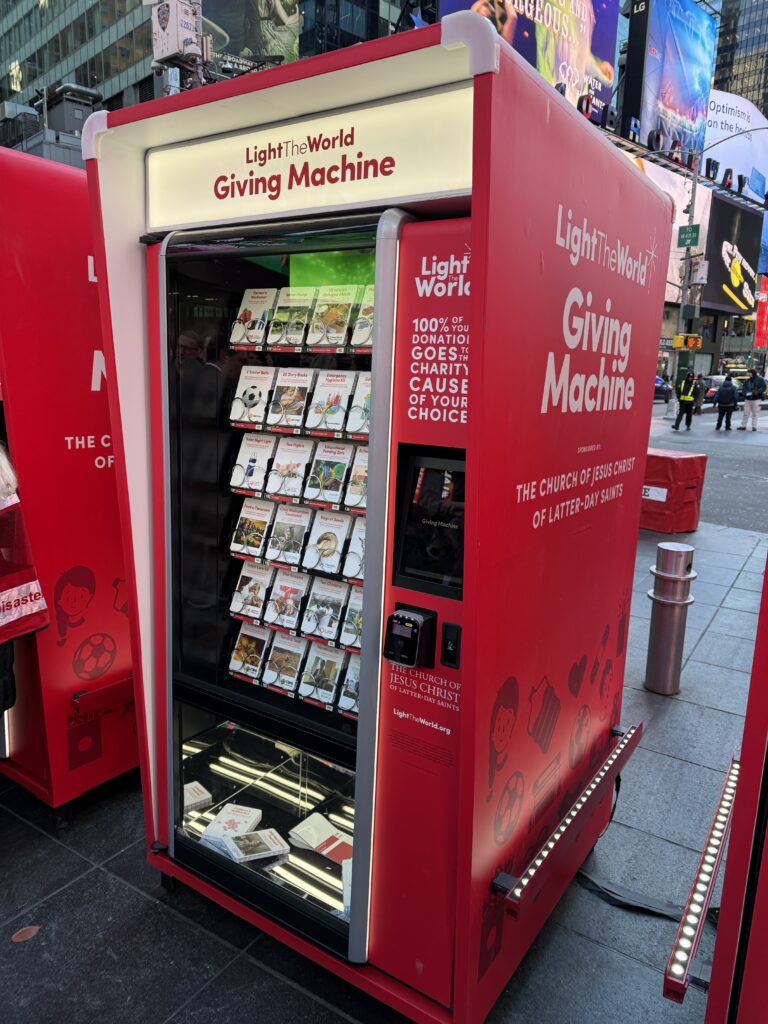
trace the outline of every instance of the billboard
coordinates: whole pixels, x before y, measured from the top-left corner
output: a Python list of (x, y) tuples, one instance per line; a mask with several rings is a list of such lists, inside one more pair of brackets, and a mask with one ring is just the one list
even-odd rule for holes
[[(666, 276), (665, 302), (676, 304), (680, 304), (684, 270), (685, 249), (677, 246), (679, 228), (688, 224), (689, 218), (687, 210), (691, 190), (689, 180), (683, 176), (644, 159), (630, 157), (641, 172), (672, 198), (675, 206), (673, 229)], [(699, 242), (697, 247), (692, 248), (692, 255), (702, 257), (706, 249), (712, 192), (708, 188), (702, 187), (697, 190), (694, 211), (694, 223), (700, 225)]]
[(737, 95), (715, 90), (710, 92), (705, 140), (706, 156), (718, 161), (720, 166), (717, 178), (721, 179), (726, 169), (732, 170), (734, 190), (741, 184), (741, 193), (762, 203), (765, 197), (768, 171), (768, 120), (753, 103)]
[(709, 268), (708, 281), (703, 291), (702, 304), (709, 307), (741, 315), (755, 314), (757, 303), (757, 269), (762, 227), (762, 215), (744, 206), (713, 195), (711, 205), (706, 251)]
[(630, 118), (639, 118), (640, 142), (647, 144), (650, 133), (658, 130), (663, 136), (662, 148), (666, 149), (678, 141), (684, 152), (701, 151), (704, 145), (711, 77), (717, 38), (716, 21), (692, 0), (649, 0), (632, 5), (622, 123), (625, 132)]
[(593, 98), (593, 117), (598, 121), (604, 106), (609, 102), (615, 83), (614, 58), (620, 0), (476, 0), (440, 0), (440, 17), (468, 8), (488, 18), (503, 38), (528, 60), (551, 85), (564, 84), (566, 97), (574, 106), (580, 96), (589, 93)]
[(218, 53), (224, 53), (254, 61), (267, 57), (282, 57), (284, 62), (298, 59), (300, 22), (298, 0), (204, 0), (203, 11), (204, 31), (213, 35), (213, 50)]

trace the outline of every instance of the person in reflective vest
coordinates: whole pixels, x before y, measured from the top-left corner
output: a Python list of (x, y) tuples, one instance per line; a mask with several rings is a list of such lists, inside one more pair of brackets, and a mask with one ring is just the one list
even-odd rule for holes
[(690, 431), (695, 404), (699, 391), (699, 387), (695, 380), (693, 372), (689, 371), (686, 376), (684, 381), (677, 385), (676, 392), (679, 404), (679, 410), (674, 424), (672, 429), (679, 430), (681, 420), (685, 417), (686, 425), (686, 429)]

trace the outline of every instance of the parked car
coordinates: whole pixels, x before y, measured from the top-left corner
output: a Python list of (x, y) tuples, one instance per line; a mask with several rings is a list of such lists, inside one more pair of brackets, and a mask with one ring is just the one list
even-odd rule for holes
[(656, 376), (655, 381), (654, 400), (661, 400), (668, 402), (670, 399), (673, 390), (671, 385), (660, 377)]
[(714, 402), (715, 394), (725, 379), (725, 375), (712, 375), (703, 377), (704, 393), (704, 402), (710, 403)]

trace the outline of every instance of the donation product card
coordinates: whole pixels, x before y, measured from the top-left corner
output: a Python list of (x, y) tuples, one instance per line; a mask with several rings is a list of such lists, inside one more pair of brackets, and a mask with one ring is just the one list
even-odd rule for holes
[(343, 614), (350, 593), (350, 585), (343, 582), (315, 577), (302, 621), (302, 632), (321, 637), (327, 640), (335, 641), (338, 636)]
[(246, 366), (242, 368), (230, 410), (230, 421), (237, 423), (244, 423), (256, 426), (262, 425), (267, 411), (270, 393), (274, 384), (275, 376), (277, 371), (274, 367)]
[(302, 425), (309, 392), (314, 378), (314, 369), (299, 367), (282, 367), (278, 372), (273, 395), (267, 415), (267, 424), (271, 426), (293, 428), (298, 428)]
[(275, 687), (293, 694), (297, 688), (303, 662), (309, 646), (309, 641), (304, 638), (276, 632), (272, 644), (268, 660), (262, 672), (262, 685)]
[(320, 703), (330, 708), (334, 701), (337, 689), (348, 655), (344, 650), (336, 648), (314, 641), (311, 645), (299, 687), (299, 696), (303, 699)]
[(287, 287), (281, 289), (276, 308), (267, 332), (266, 339), (268, 345), (298, 347), (303, 344), (305, 329), (311, 315), (316, 293), (316, 288), (293, 288)]
[(360, 656), (353, 653), (350, 657), (339, 697), (337, 711), (358, 715), (360, 677)]
[(354, 452), (354, 446), (348, 443), (333, 441), (320, 441), (317, 446), (304, 492), (304, 499), (336, 504), (340, 502), (344, 483)]
[(371, 403), (371, 373), (367, 371), (358, 374), (358, 376), (349, 411), (347, 418), (346, 429), (349, 434), (358, 435), (368, 435)]
[(275, 506), (272, 502), (245, 497), (230, 545), (230, 550), (235, 553), (253, 557), (260, 557), (264, 551), (267, 532), (271, 523), (275, 510)]
[(275, 437), (268, 434), (252, 433), (248, 432), (243, 435), (236, 462), (233, 468), (230, 480), (230, 487), (253, 491), (260, 491), (264, 489), (270, 460), (273, 456), (277, 442)]
[(351, 590), (339, 639), (340, 643), (346, 646), (359, 648), (361, 644), (363, 597), (362, 588), (354, 587)]
[(345, 492), (344, 503), (347, 508), (361, 510), (367, 507), (368, 454), (368, 445), (359, 445), (356, 450), (348, 483)]
[(374, 286), (370, 285), (365, 288), (353, 329), (351, 343), (352, 347), (371, 347), (373, 343), (374, 299)]
[(303, 568), (332, 574), (339, 573), (343, 550), (351, 526), (352, 516), (323, 509), (319, 509), (315, 516), (302, 561)]
[(278, 509), (275, 516), (269, 541), (267, 545), (265, 557), (271, 560), (278, 561), (291, 565), (298, 565), (313, 515), (313, 510), (302, 506), (283, 504)]
[(344, 560), (343, 575), (351, 579), (363, 579), (364, 575), (365, 545), (366, 520), (363, 516), (355, 518), (354, 524), (348, 550)]
[(275, 572), (274, 567), (245, 562), (231, 600), (230, 611), (256, 620), (260, 619), (263, 613), (265, 603)]
[(261, 859), (285, 855), (290, 852), (290, 847), (275, 829), (266, 829), (232, 837), (224, 838), (222, 845), (224, 851), (234, 860), (241, 863)]
[(317, 375), (313, 395), (306, 412), (305, 425), (308, 430), (341, 431), (344, 426), (355, 381), (355, 371), (320, 370)]
[(201, 842), (221, 851), (224, 839), (249, 833), (255, 829), (261, 821), (262, 813), (259, 809), (233, 803), (226, 803), (202, 832)]
[(328, 818), (316, 811), (289, 831), (289, 839), (296, 847), (314, 851), (341, 865), (343, 861), (352, 857), (353, 851), (353, 838), (331, 823)]
[(229, 667), (231, 672), (237, 673), (257, 679), (261, 669), (268, 643), (272, 636), (272, 631), (263, 627), (244, 622), (241, 626), (232, 654)]
[(240, 305), (237, 317), (232, 327), (230, 341), (231, 346), (261, 345), (264, 341), (265, 333), (277, 295), (277, 288), (255, 288), (246, 290)]
[(283, 437), (278, 443), (274, 458), (273, 465), (266, 482), (266, 492), (277, 497), (299, 497), (302, 492), (307, 471), (313, 457), (315, 442), (307, 438)]
[(307, 346), (317, 346), (340, 347), (345, 345), (348, 326), (352, 309), (355, 304), (359, 289), (356, 285), (321, 286), (318, 293), (313, 316), (307, 338)]
[(264, 612), (264, 622), (290, 630), (297, 629), (302, 600), (306, 593), (310, 582), (310, 576), (285, 569), (281, 569), (277, 573), (272, 587), (271, 596)]

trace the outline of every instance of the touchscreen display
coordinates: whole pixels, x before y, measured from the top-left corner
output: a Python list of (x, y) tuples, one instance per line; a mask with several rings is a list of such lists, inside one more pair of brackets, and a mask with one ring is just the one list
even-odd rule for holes
[(404, 513), (399, 563), (399, 575), (415, 582), (420, 581), (434, 588), (447, 588), (460, 591), (463, 583), (463, 561), (465, 474), (463, 466), (440, 466), (438, 459), (436, 465), (412, 463), (405, 500), (407, 504)]

